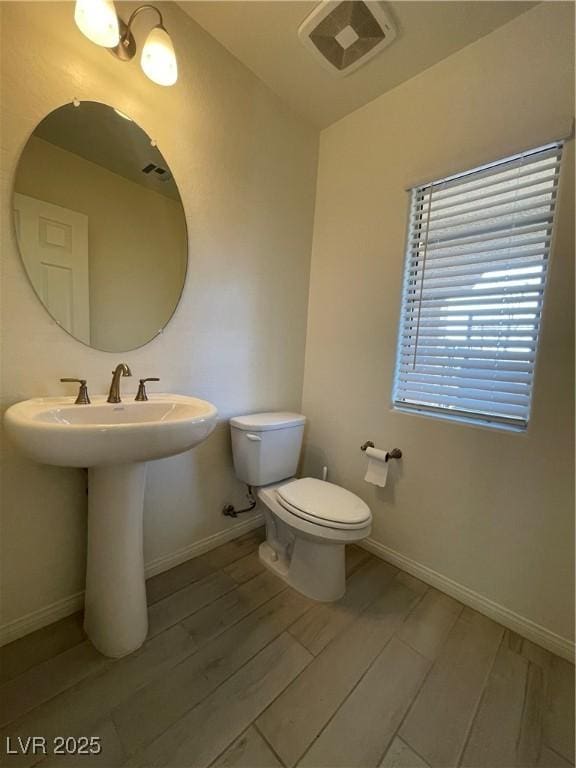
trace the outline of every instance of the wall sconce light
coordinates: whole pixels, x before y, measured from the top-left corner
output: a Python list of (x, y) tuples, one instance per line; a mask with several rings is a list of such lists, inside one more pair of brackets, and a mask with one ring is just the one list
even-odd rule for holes
[(130, 16), (126, 24), (117, 14), (112, 0), (76, 0), (75, 15), (75, 22), (82, 33), (95, 44), (105, 47), (122, 61), (129, 61), (135, 56), (137, 49), (136, 43), (131, 31), (132, 24), (136, 16), (143, 11), (152, 10), (158, 14), (159, 22), (149, 33), (143, 47), (140, 62), (143, 70), (147, 77), (157, 84), (165, 86), (173, 85), (177, 80), (178, 73), (176, 56), (171, 39), (164, 26), (161, 13), (155, 6), (147, 4), (138, 7)]
[(74, 17), (76, 24), (83, 34), (95, 44), (109, 48), (113, 48), (118, 45), (120, 39), (118, 18), (112, 0), (77, 0)]

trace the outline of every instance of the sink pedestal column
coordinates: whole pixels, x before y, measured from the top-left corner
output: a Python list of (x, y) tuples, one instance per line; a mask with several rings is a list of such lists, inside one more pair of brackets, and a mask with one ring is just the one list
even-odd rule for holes
[(135, 651), (146, 639), (148, 624), (143, 552), (143, 506), (147, 463), (131, 463), (89, 468), (88, 499), (88, 541), (84, 628), (93, 645), (103, 654), (110, 657), (120, 657)]

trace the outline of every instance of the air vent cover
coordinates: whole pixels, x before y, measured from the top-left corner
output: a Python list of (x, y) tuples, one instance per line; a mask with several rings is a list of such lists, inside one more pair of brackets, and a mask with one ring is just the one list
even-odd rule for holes
[(396, 37), (396, 28), (379, 2), (363, 2), (363, 0), (325, 0), (312, 11), (297, 31), (299, 38), (323, 66), (338, 76), (345, 76), (357, 69), (391, 43)]
[(164, 182), (171, 180), (172, 176), (166, 169), (153, 163), (150, 163), (141, 169), (143, 174), (150, 175), (153, 171), (155, 175), (154, 178), (157, 178), (157, 180)]

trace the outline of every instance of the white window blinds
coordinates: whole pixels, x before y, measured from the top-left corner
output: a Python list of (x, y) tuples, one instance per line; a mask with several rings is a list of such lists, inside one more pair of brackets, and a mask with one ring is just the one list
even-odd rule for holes
[(556, 143), (412, 190), (411, 208), (393, 400), (396, 407), (486, 423), (500, 423), (522, 430), (528, 424), (532, 386), (557, 193), (562, 144)]

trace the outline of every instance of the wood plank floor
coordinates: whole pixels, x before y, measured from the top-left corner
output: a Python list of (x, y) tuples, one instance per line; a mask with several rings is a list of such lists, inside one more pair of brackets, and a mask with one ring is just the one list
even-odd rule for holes
[[(151, 634), (142, 649), (116, 662), (101, 656), (83, 636), (80, 615), (69, 617), (0, 649), (0, 732), (3, 765), (47, 768), (98, 765), (102, 768), (168, 766), (180, 768), (428, 768), (566, 768), (574, 764), (574, 667), (423, 583), (353, 546), (347, 552), (347, 593), (337, 604), (319, 604), (301, 596), (263, 568), (256, 553), (263, 531), (255, 531), (147, 581)], [(100, 755), (53, 755), (53, 740), (57, 737), (99, 736), (103, 748)], [(46, 737), (48, 754), (24, 754), (22, 746), (31, 735)]]

